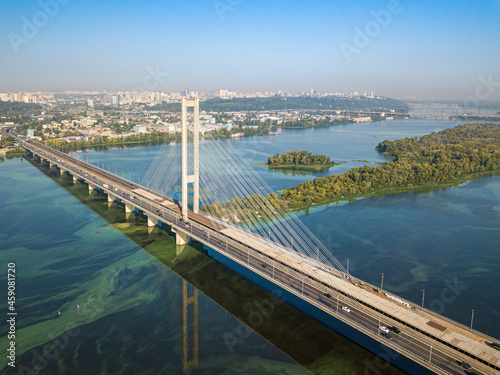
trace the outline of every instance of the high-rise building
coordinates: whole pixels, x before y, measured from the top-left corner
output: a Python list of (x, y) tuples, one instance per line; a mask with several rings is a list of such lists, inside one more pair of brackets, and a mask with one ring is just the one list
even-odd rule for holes
[(111, 95), (111, 103), (109, 104), (114, 105), (119, 105), (120, 103), (120, 96), (118, 95)]

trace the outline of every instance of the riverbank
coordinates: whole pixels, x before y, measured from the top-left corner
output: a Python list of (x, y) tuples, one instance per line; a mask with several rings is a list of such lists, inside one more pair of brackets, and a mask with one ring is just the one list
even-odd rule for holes
[(457, 180), (478, 172), (494, 171), (500, 168), (500, 150), (498, 138), (500, 134), (500, 124), (469, 124), (458, 126), (418, 138), (408, 138), (392, 141), (387, 140), (379, 143), (376, 148), (381, 154), (394, 160), (375, 167), (366, 165), (360, 168), (354, 168), (342, 174), (322, 177), (299, 184), (295, 187), (284, 190), (281, 197), (290, 208), (308, 207), (326, 202), (368, 194), (379, 191), (410, 190), (414, 187), (427, 186), (437, 186), (441, 183), (453, 183)]
[(348, 163), (345, 161), (337, 163), (331, 163), (327, 165), (292, 165), (294, 164), (286, 165), (270, 166), (269, 164), (264, 162), (260, 163), (252, 164), (259, 166), (265, 166), (273, 170), (292, 170), (311, 171), (315, 172), (320, 171), (326, 171), (334, 166), (343, 164)]
[(328, 206), (332, 204), (337, 204), (346, 201), (350, 203), (357, 200), (379, 196), (383, 196), (391, 194), (396, 194), (410, 192), (427, 192), (445, 189), (456, 186), (484, 177), (494, 176), (495, 175), (500, 174), (500, 169), (495, 169), (497, 170), (473, 173), (469, 175), (462, 176), (453, 181), (447, 182), (423, 184), (419, 185), (407, 186), (390, 187), (374, 189), (368, 192), (331, 200), (327, 200), (309, 205), (305, 205), (300, 207), (294, 207), (291, 212), (305, 211), (315, 207)]
[(25, 149), (20, 147), (17, 148), (8, 150), (5, 154), (6, 159), (10, 159), (16, 157), (20, 157), (28, 155), (29, 153), (30, 152)]
[(268, 166), (271, 169), (295, 170), (317, 171), (326, 171), (330, 169), (332, 167), (342, 163), (330, 163), (332, 164), (324, 165), (291, 165), (293, 164), (288, 165)]
[[(80, 140), (68, 142), (66, 140), (54, 139), (45, 140), (43, 143), (51, 147), (59, 150), (65, 152), (104, 147), (145, 146), (172, 144), (177, 144), (181, 143), (181, 132), (169, 133), (151, 132), (153, 133), (135, 134), (124, 137), (110, 138), (105, 136), (98, 138), (86, 140)], [(201, 138), (205, 140), (217, 140), (230, 139), (233, 134), (242, 134), (241, 138), (246, 138), (256, 136), (267, 135), (271, 130), (271, 125), (267, 123), (256, 128), (251, 127), (241, 128), (235, 127), (230, 130), (224, 129), (212, 130), (201, 134)], [(312, 122), (299, 121), (293, 122), (294, 121), (285, 122), (276, 127), (282, 129), (297, 129), (304, 130), (314, 128), (327, 128), (336, 126), (352, 124), (354, 122), (349, 119), (342, 119), (333, 121), (323, 120)], [(193, 136), (191, 131), (188, 131), (188, 140), (191, 141)]]
[(293, 210), (306, 208), (338, 201), (408, 191), (417, 191), (440, 188), (466, 181), (478, 172), (492, 172), (500, 169), (500, 151), (498, 143), (500, 128), (499, 124), (469, 124), (458, 126), (418, 138), (408, 138), (392, 141), (387, 140), (379, 143), (376, 148), (379, 153), (394, 160), (375, 166), (366, 165), (360, 168), (356, 167), (337, 175), (329, 175), (300, 183), (296, 186), (284, 190), (281, 196), (269, 194), (264, 198), (257, 194), (204, 206), (203, 210), (236, 223), (244, 222), (250, 220), (282, 214), (279, 207), (283, 205)]

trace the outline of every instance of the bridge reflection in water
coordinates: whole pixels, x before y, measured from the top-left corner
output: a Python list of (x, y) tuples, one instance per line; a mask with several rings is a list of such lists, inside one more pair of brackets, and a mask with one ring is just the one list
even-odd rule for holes
[[(183, 335), (183, 366), (182, 370), (186, 373), (191, 367), (197, 367), (198, 365), (199, 346), (198, 327), (198, 290), (193, 286), (192, 295), (188, 297), (188, 285), (187, 281), (183, 279), (182, 282), (182, 313)], [(189, 334), (188, 309), (191, 304), (192, 324), (191, 330), (192, 332), (192, 359), (189, 361)]]

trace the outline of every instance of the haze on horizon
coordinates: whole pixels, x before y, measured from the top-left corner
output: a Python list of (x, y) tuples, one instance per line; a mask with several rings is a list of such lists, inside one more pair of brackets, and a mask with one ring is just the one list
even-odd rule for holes
[(156, 91), (174, 92), (188, 88), (195, 91), (211, 91), (219, 89), (241, 90), (245, 92), (270, 90), (296, 92), (313, 88), (321, 92), (346, 92), (372, 90), (378, 95), (394, 97), (419, 97), (448, 98), (460, 100), (475, 94), (478, 85), (483, 85), (479, 93), (488, 100), (500, 100), (500, 50), (498, 46), (500, 5), (499, 0), (471, 1), (418, 1), (404, 0), (374, 1), (362, 0), (349, 2), (324, 0), (312, 1), (211, 0), (194, 2), (136, 1), (82, 2), (67, 0), (8, 0), (1, 3), (0, 42), (0, 92), (88, 90), (130, 91), (142, 86), (151, 70), (159, 70), (158, 78), (147, 82)]

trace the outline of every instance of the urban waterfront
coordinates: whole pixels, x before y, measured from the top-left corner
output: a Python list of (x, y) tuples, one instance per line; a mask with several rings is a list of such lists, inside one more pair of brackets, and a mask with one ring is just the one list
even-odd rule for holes
[[(59, 326), (64, 317), (78, 324), (79, 332), (68, 344), (68, 354), (51, 364), (84, 373), (96, 370), (88, 362), (100, 355), (102, 366), (115, 373), (115, 366), (150, 366), (144, 356), (135, 361), (131, 353), (164, 349), (167, 364), (156, 362), (163, 356), (157, 351), (151, 369), (180, 372), (182, 353), (180, 321), (167, 323), (173, 315), (179, 315), (182, 280), (160, 262), (169, 263), (175, 252), (174, 240), (156, 229), (151, 233), (134, 221), (124, 222), (124, 212), (114, 204), (108, 208), (104, 198), (94, 194), (89, 197), (85, 186), (67, 186), (67, 193), (61, 195), (61, 188), (28, 163), (16, 159), (0, 164), (2, 174), (3, 218), (16, 218), (2, 223), (2, 254), (18, 265), (20, 294), (24, 288), (30, 291), (25, 301), (20, 297), (18, 302), (20, 311), (19, 334), (27, 334), (26, 345), (37, 348), (51, 340), (44, 332)], [(475, 328), (496, 337), (498, 298), (487, 285), (496, 285), (497, 279), (493, 265), (498, 263), (498, 252), (500, 217), (498, 208), (500, 179), (494, 175), (452, 188), (424, 193), (406, 193), (314, 208), (301, 218), (340, 260), (350, 259), (351, 273), (373, 284), (378, 284), (380, 273), (385, 273), (385, 289), (418, 302), (422, 288), (426, 289), (428, 303), (444, 310), (440, 312), (467, 325), (471, 309), (476, 309)], [(380, 140), (422, 135), (456, 125), (455, 121), (395, 121), (329, 128), (286, 131), (278, 137), (257, 137), (232, 141), (252, 165), (264, 161), (274, 153), (302, 149), (331, 156), (333, 160), (348, 162), (331, 169), (329, 173), (338, 173), (362, 163), (352, 160), (366, 160), (372, 163), (388, 161), (373, 149)], [(255, 288), (241, 301), (241, 292), (237, 285), (227, 297), (200, 295), (199, 309), (205, 304), (208, 311), (200, 314), (200, 354), (200, 371), (206, 356), (204, 372), (221, 373), (220, 369), (240, 365), (257, 366), (259, 374), (266, 371), (264, 363), (268, 363), (270, 372), (299, 371), (295, 360), (313, 372), (316, 367), (302, 358), (300, 344), (293, 353), (283, 349), (293, 360), (281, 353), (276, 332), (263, 339), (255, 334), (234, 346), (243, 352), (230, 354), (224, 333), (236, 332), (240, 323), (230, 316), (232, 309), (220, 302), (222, 309), (213, 302), (222, 299), (226, 304), (259, 301), (267, 296)], [(148, 147), (94, 151), (81, 156), (140, 179), (161, 147)], [(256, 166), (257, 172), (277, 191), (322, 174), (287, 174)], [(336, 359), (354, 373), (360, 373), (360, 368), (351, 351), (356, 349), (374, 361), (372, 356), (351, 343), (352, 347)], [(319, 338), (335, 341), (320, 350), (348, 345), (330, 331), (318, 333), (318, 324), (311, 329)], [(206, 267), (219, 267), (195, 250), (190, 250), (182, 256), (204, 259), (195, 264), (211, 263)], [(142, 251), (114, 228), (133, 233), (148, 253)], [(101, 219), (70, 194), (101, 209)], [(442, 299), (442, 290), (456, 286), (455, 298)], [(130, 353), (118, 362), (116, 356), (125, 341)], [(279, 303), (280, 315), (289, 316), (298, 313)], [(244, 290), (251, 288), (242, 278), (236, 284)], [(203, 324), (217, 332), (203, 335)], [(334, 357), (324, 357), (330, 368), (335, 362)], [(307, 327), (316, 324), (307, 318), (301, 317)], [(91, 327), (88, 336), (80, 333), (83, 327)], [(205, 282), (219, 285), (217, 276)], [(322, 359), (319, 351), (307, 358)], [(285, 330), (297, 326), (284, 324), (278, 328)], [(62, 309), (63, 317), (56, 320), (56, 312)], [(177, 312), (170, 302), (178, 300)], [(236, 372), (248, 373), (248, 369), (240, 368)], [(259, 358), (259, 363), (252, 364), (252, 358)], [(233, 326), (227, 329), (226, 317)], [(178, 342), (168, 342), (174, 336)], [(217, 269), (216, 276), (225, 271)], [(237, 277), (226, 271), (230, 278)]]

